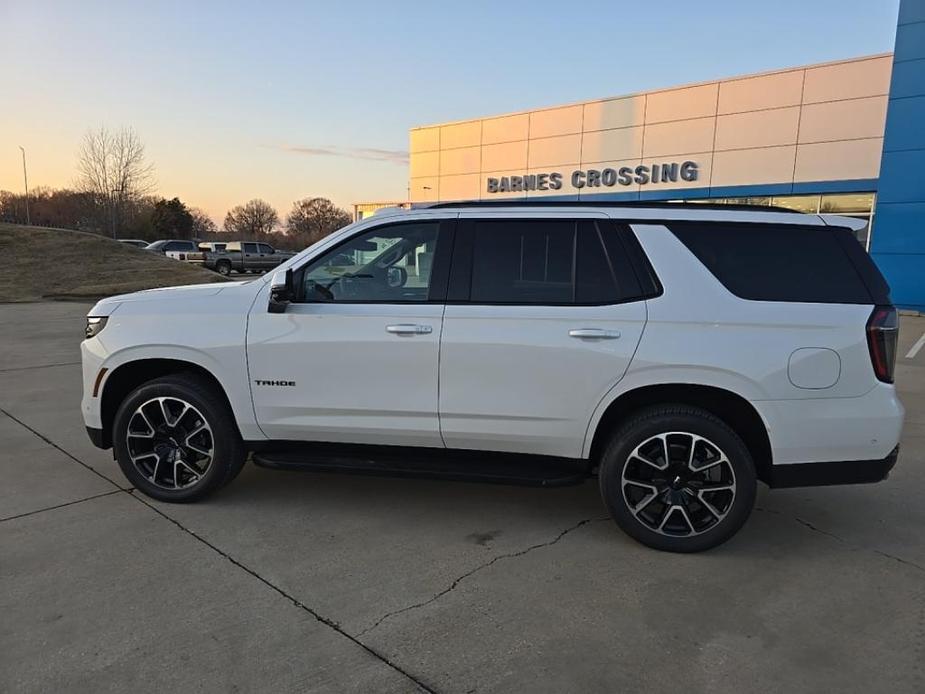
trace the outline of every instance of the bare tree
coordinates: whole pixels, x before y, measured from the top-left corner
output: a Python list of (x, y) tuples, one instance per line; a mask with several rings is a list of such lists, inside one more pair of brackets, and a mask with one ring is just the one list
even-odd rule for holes
[(203, 210), (197, 207), (190, 207), (189, 211), (193, 219), (193, 228), (192, 233), (194, 238), (206, 239), (211, 238), (218, 232), (218, 227), (209, 215)]
[(295, 202), (292, 209), (287, 217), (286, 226), (287, 234), (293, 237), (303, 246), (309, 246), (352, 221), (351, 216), (346, 210), (336, 207), (329, 199), (317, 197), (303, 199)]
[(79, 191), (92, 195), (99, 210), (110, 209), (112, 232), (116, 236), (117, 219), (121, 219), (121, 208), (127, 202), (134, 201), (153, 191), (155, 186), (153, 165), (146, 162), (144, 145), (136, 132), (131, 127), (113, 131), (103, 126), (85, 133), (78, 155), (78, 175), (77, 186)]
[(88, 131), (84, 136), (78, 156), (78, 190), (106, 197), (117, 191), (126, 199), (140, 197), (153, 191), (155, 186), (153, 165), (145, 161), (145, 148), (138, 135), (132, 128), (123, 128), (117, 131), (111, 131), (103, 126), (97, 129)]
[(227, 213), (223, 225), (224, 231), (245, 238), (256, 239), (271, 233), (279, 221), (278, 214), (270, 204), (260, 199), (254, 199), (242, 206), (240, 205), (235, 207)]

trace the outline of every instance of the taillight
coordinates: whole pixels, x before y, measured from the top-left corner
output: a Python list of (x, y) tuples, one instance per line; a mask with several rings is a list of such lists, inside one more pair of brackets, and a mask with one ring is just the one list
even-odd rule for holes
[(875, 306), (866, 326), (867, 339), (871, 361), (876, 376), (881, 382), (893, 383), (898, 335), (898, 319), (896, 309), (892, 306)]

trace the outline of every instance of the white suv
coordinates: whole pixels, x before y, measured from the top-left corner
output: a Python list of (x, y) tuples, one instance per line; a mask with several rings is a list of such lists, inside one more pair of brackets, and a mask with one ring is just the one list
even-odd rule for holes
[(179, 502), (202, 498), (235, 478), (249, 453), (262, 466), (552, 485), (579, 482), (596, 473), (605, 502), (620, 528), (647, 545), (664, 550), (697, 551), (723, 543), (743, 525), (754, 504), (757, 479), (775, 487), (879, 481), (895, 463), (904, 412), (892, 384), (898, 321), (884, 279), (848, 229), (855, 220), (704, 204), (446, 203), (374, 215), (331, 235), (285, 263), (271, 279), (146, 291), (102, 300), (89, 314), (83, 353), (83, 416), (94, 444), (113, 451), (130, 483), (156, 499)]

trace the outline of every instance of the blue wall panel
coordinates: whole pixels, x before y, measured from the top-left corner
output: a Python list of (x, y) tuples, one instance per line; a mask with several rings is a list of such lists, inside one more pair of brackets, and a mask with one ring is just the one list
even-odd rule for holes
[[(925, 202), (897, 203), (878, 203), (874, 221), (875, 253), (902, 253), (925, 254), (925, 206)], [(896, 233), (896, 230), (905, 230), (906, 233)], [(887, 232), (881, 230), (893, 230)]]
[(925, 149), (925, 95), (897, 98), (891, 95), (889, 103), (888, 123), (885, 135), (883, 151), (888, 152), (916, 149)]
[(890, 90), (890, 98), (910, 97), (925, 94), (925, 59), (897, 63), (893, 64), (893, 69)]
[[(894, 56), (894, 62), (906, 61), (925, 58), (925, 21), (898, 25)], [(904, 4), (910, 0), (902, 0)], [(913, 3), (919, 0), (911, 0)]]
[(873, 257), (890, 283), (893, 299), (898, 306), (925, 311), (925, 0), (901, 0), (894, 57), (892, 87), (889, 101), (871, 251)]
[(925, 3), (921, 2), (903, 2), (900, 6), (898, 23), (902, 25), (920, 22), (925, 22)]

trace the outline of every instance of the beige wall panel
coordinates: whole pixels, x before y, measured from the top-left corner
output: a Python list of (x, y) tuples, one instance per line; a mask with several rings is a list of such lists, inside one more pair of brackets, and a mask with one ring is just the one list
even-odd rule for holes
[(481, 121), (470, 121), (468, 122), (450, 125), (440, 127), (440, 148), (444, 150), (452, 148), (475, 146), (480, 145), (481, 137)]
[(715, 143), (715, 150), (742, 149), (769, 146), (795, 144), (797, 140), (798, 125), (800, 120), (800, 107), (794, 107), (720, 116), (717, 120), (717, 129)]
[(710, 116), (715, 116), (718, 87), (717, 83), (652, 93), (647, 95), (646, 114), (646, 124), (652, 123)]
[(646, 125), (645, 130), (643, 150), (643, 159), (647, 158), (674, 154), (680, 152), (701, 151), (711, 151), (713, 147), (714, 118), (710, 117), (652, 125)]
[(530, 119), (529, 132), (530, 139), (577, 133), (581, 132), (581, 126), (583, 106), (578, 105), (533, 112), (529, 114)]
[(630, 97), (584, 104), (583, 129), (586, 133), (590, 131), (603, 130), (640, 125), (644, 122), (646, 97), (642, 96)]
[(800, 124), (799, 143), (806, 143), (832, 141), (848, 139), (884, 137), (888, 96), (876, 97), (804, 105)]
[(641, 157), (642, 152), (643, 126), (591, 132), (585, 132), (582, 137), (581, 162), (597, 162), (630, 158), (637, 159)]
[(411, 179), (409, 188), (410, 198), (411, 202), (429, 202), (438, 200), (438, 190), (439, 180), (437, 176), (432, 177), (416, 178)]
[(528, 167), (561, 166), (577, 165), (580, 159), (581, 134), (539, 139), (531, 139), (529, 144)]
[(480, 169), (480, 148), (479, 146), (454, 149), (445, 149), (440, 151), (440, 176), (460, 174), (478, 173)]
[(519, 140), (526, 140), (528, 136), (529, 113), (482, 120), (482, 129), (481, 144), (487, 144), (509, 142)]
[(481, 165), (482, 170), (524, 170), (527, 166), (527, 154), (528, 144), (526, 140), (499, 144), (486, 145), (482, 146)]
[(439, 137), (440, 131), (440, 127), (431, 127), (411, 130), (409, 135), (410, 143), (410, 152), (435, 151), (440, 148), (440, 142)]
[(812, 181), (877, 178), (879, 174), (881, 152), (883, 141), (881, 137), (871, 139), (800, 145), (798, 148), (794, 181)]
[(409, 178), (416, 178), (428, 176), (435, 176), (439, 174), (439, 165), (440, 151), (432, 151), (430, 152), (411, 152), (409, 162)]
[(480, 189), (480, 174), (472, 174), (449, 176), (440, 176), (439, 189), (440, 200), (475, 200), (479, 199)]
[(500, 178), (504, 176), (523, 175), (524, 171), (520, 170), (511, 171), (507, 170), (501, 170), (493, 172), (484, 172), (480, 175), (478, 183), (479, 198), (483, 200), (514, 199), (524, 199), (526, 196), (525, 192), (487, 193), (487, 180), (489, 177)]
[(804, 90), (803, 103), (810, 103), (888, 94), (892, 65), (892, 56), (880, 58), (844, 63), (807, 69)]
[(803, 70), (793, 71), (719, 83), (719, 114), (726, 114), (799, 105), (803, 86)]
[(746, 185), (764, 183), (788, 183), (792, 181), (793, 169), (796, 150), (796, 146), (786, 146), (755, 149), (716, 152), (713, 157), (711, 186)]

